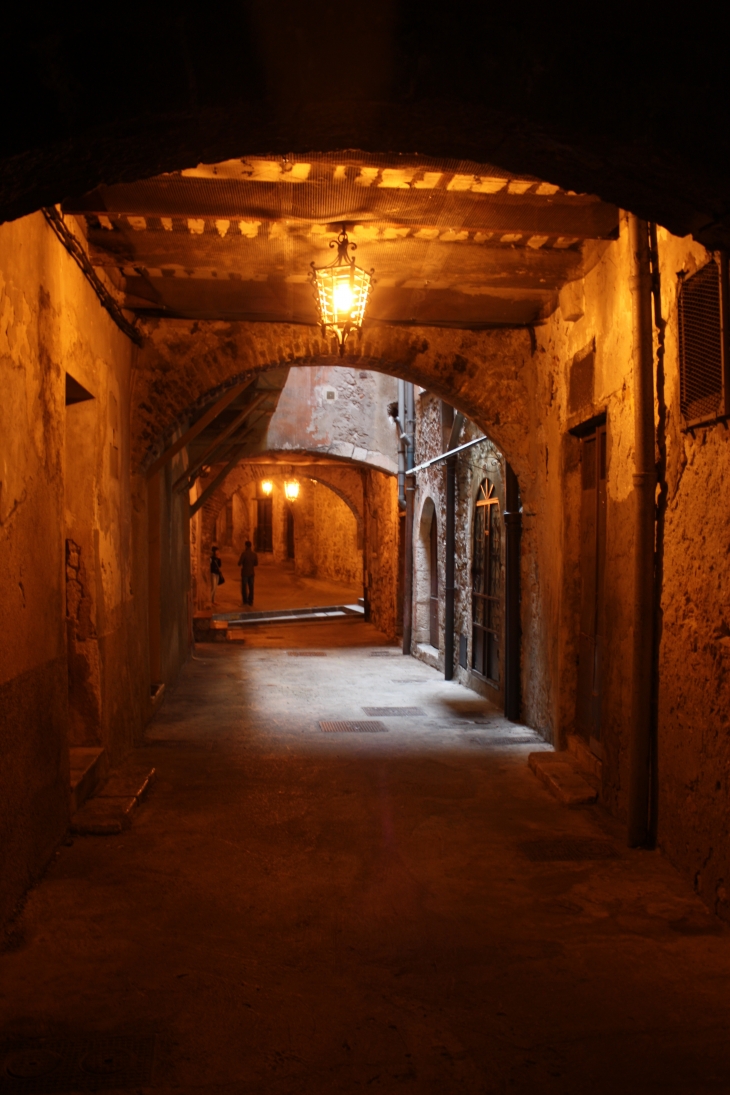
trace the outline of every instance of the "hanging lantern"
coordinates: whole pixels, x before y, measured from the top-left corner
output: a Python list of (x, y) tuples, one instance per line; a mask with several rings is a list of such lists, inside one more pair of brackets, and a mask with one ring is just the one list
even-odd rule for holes
[(268, 480), (263, 480), (260, 485), (262, 493), (267, 497), (271, 495), (273, 490), (273, 485), (272, 481)]
[(353, 331), (360, 333), (371, 289), (374, 281), (372, 268), (369, 273), (355, 264), (354, 257), (350, 257), (349, 250), (355, 251), (357, 245), (349, 241), (344, 224), (336, 240), (331, 240), (329, 246), (337, 249), (337, 257), (325, 267), (318, 267), (312, 261), (310, 278), (314, 291), (319, 313), (319, 320), (323, 335), (334, 334), (338, 341), (340, 356), (344, 356), (346, 340)]
[(284, 491), (287, 501), (291, 502), (296, 500), (299, 497), (300, 485), (297, 479), (293, 479), (285, 481), (284, 486)]

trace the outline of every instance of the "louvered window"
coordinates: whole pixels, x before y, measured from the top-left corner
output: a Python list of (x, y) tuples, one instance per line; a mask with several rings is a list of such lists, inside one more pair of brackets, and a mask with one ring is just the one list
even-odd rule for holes
[(727, 257), (723, 255), (714, 258), (694, 274), (681, 280), (678, 301), (680, 369), (680, 402), (685, 428), (711, 422), (730, 413), (730, 386), (728, 382), (728, 360), (727, 347), (728, 325), (728, 298)]

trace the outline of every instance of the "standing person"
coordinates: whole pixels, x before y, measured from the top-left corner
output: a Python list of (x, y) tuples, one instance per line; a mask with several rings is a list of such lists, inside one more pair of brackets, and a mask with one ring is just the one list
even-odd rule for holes
[(211, 550), (210, 568), (211, 578), (211, 587), (212, 591), (211, 598), (211, 603), (215, 604), (217, 586), (225, 581), (221, 569), (222, 561), (219, 556), (217, 546), (214, 545)]
[(253, 606), (254, 594), (254, 569), (258, 564), (258, 556), (252, 549), (252, 545), (250, 540), (245, 540), (245, 549), (239, 559), (238, 564), (241, 568), (242, 603), (245, 605)]

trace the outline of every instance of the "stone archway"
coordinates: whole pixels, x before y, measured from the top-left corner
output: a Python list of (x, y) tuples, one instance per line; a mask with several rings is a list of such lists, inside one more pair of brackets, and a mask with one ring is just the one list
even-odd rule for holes
[(508, 458), (526, 491), (531, 477), (531, 436), (541, 417), (538, 362), (533, 352), (533, 342), (528, 329), (492, 329), (479, 332), (432, 328), (405, 329), (381, 326), (365, 328), (361, 342), (355, 342), (345, 359), (332, 356), (316, 328), (277, 324), (166, 321), (150, 321), (144, 326), (148, 337), (137, 356), (132, 402), (133, 464), (143, 468), (159, 450), (165, 440), (198, 407), (234, 383), (272, 368), (340, 364), (387, 373), (413, 382), (444, 398), (483, 428)]
[(430, 612), (431, 606), (431, 579), (434, 566), (438, 574), (438, 557), (433, 558), (432, 530), (433, 522), (437, 519), (435, 502), (428, 495), (423, 501), (417, 525), (418, 533), (414, 546), (414, 599), (415, 617), (414, 635), (416, 643), (434, 645), (432, 642)]
[(274, 368), (329, 364), (342, 364), (403, 377), (441, 397), (480, 426), (507, 459), (516, 476), (525, 515), (521, 544), (521, 632), (522, 636), (521, 685), (524, 718), (532, 725), (547, 729), (554, 723), (557, 647), (552, 639), (554, 608), (559, 598), (559, 581), (551, 564), (549, 544), (560, 536), (561, 512), (549, 504), (545, 468), (554, 427), (550, 422), (558, 365), (539, 345), (529, 329), (494, 329), (479, 331), (371, 326), (344, 359), (332, 357), (316, 329), (294, 325), (179, 321), (148, 321), (145, 345), (137, 354), (132, 402), (132, 464), (141, 472), (194, 411), (232, 384)]
[[(36, 19), (31, 9), (13, 12), (1, 77), (7, 101), (17, 103), (0, 140), (0, 218), (14, 218), (105, 183), (136, 179), (239, 156), (254, 148), (284, 157), (293, 150), (388, 149), (496, 164), (601, 197), (659, 222), (681, 237), (693, 231), (709, 248), (727, 246), (730, 221), (727, 183), (723, 166), (728, 161), (724, 101), (724, 35), (707, 35), (703, 20), (673, 20), (634, 10), (630, 19), (585, 19), (576, 11), (558, 20), (549, 7), (533, 5), (516, 18), (511, 9), (453, 5), (433, 16), (409, 0), (342, 9), (334, 22), (321, 6), (234, 4), (211, 10), (191, 1), (171, 11), (145, 12), (144, 35), (138, 34), (136, 18), (119, 20), (113, 12), (97, 12), (93, 23), (70, 10), (51, 25)], [(346, 95), (313, 76), (329, 72), (345, 41), (367, 60), (367, 74), (348, 83)], [(97, 78), (101, 42), (107, 70), (136, 74), (124, 87)], [(32, 89), (18, 103), (17, 87)], [(459, 57), (459, 64), (443, 64), (446, 57)]]

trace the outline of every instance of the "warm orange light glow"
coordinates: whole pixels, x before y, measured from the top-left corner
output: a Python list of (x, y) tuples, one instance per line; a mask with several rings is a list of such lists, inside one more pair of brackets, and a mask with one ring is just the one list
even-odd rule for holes
[(333, 296), (334, 300), (334, 307), (339, 321), (342, 322), (345, 318), (350, 316), (353, 308), (354, 297), (348, 281), (341, 281), (335, 285)]
[(294, 479), (293, 480), (289, 480), (284, 483), (284, 488), (285, 496), (288, 501), (293, 501), (297, 499), (299, 495), (300, 487), (298, 480)]
[(273, 490), (273, 482), (269, 480), (265, 480), (260, 483), (262, 493), (267, 496), (271, 495)]
[(310, 276), (314, 290), (323, 334), (334, 334), (338, 341), (340, 354), (344, 356), (345, 344), (351, 332), (360, 332), (373, 282), (373, 271), (368, 272), (356, 265), (348, 251), (355, 249), (356, 244), (350, 242), (344, 227), (337, 239), (330, 242), (330, 246), (337, 246), (337, 257), (329, 266), (317, 267), (312, 263)]

